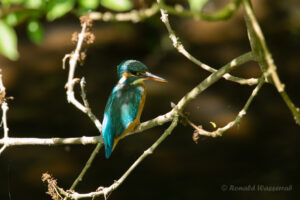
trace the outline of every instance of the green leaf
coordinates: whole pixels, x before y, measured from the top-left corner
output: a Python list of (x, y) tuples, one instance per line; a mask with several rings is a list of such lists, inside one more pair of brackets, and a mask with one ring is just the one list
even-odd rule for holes
[(8, 25), (2, 20), (0, 20), (0, 53), (12, 60), (17, 60), (19, 56), (19, 54), (17, 50), (17, 36), (15, 31), (12, 27)]
[(218, 127), (217, 126), (216, 123), (211, 121), (210, 123), (213, 127), (214, 128)]
[(18, 19), (16, 13), (10, 13), (5, 17), (5, 21), (9, 26), (13, 26), (17, 25), (18, 21)]
[(189, 2), (189, 3), (191, 10), (196, 11), (201, 11), (201, 10), (205, 4), (206, 4), (208, 0), (188, 0)]
[(112, 10), (119, 11), (127, 11), (131, 9), (132, 9), (133, 6), (131, 1), (129, 0), (101, 0), (100, 3), (102, 6)]
[(23, 0), (4, 0), (0, 1), (0, 3), (1, 3), (5, 6), (9, 6), (13, 4), (21, 4), (25, 1)]
[(31, 20), (27, 25), (27, 33), (31, 41), (37, 44), (41, 43), (44, 37), (44, 32), (43, 27), (40, 22), (39, 22), (36, 20)]
[(47, 8), (47, 14), (46, 16), (49, 21), (52, 21), (60, 17), (61, 17), (67, 13), (71, 10), (72, 10), (73, 6), (74, 6), (75, 2), (74, 0), (52, 0), (48, 3)]
[(27, 8), (36, 9), (40, 8), (44, 5), (45, 1), (43, 0), (25, 0), (25, 5)]
[(83, 8), (85, 10), (96, 10), (94, 9), (98, 8), (99, 4), (100, 4), (100, 0), (78, 0), (78, 2), (81, 8)]
[(12, 26), (12, 27), (20, 24), (27, 20), (29, 17), (34, 18), (40, 17), (41, 13), (40, 12), (36, 10), (31, 10), (26, 9), (18, 11), (17, 11), (7, 14), (8, 15), (4, 17), (5, 22), (10, 26)]

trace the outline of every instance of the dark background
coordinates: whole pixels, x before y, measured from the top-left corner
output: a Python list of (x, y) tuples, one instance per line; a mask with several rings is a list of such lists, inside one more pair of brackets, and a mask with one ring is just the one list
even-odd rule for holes
[[(245, 118), (236, 126), (218, 138), (201, 137), (197, 145), (192, 140), (193, 128), (179, 124), (173, 132), (157, 149), (154, 154), (145, 159), (109, 198), (113, 199), (149, 200), (154, 199), (270, 199), (275, 200), (296, 199), (299, 192), (299, 142), (300, 127), (296, 125), (289, 110), (273, 86), (265, 84), (251, 105)], [(9, 101), (8, 123), (11, 137), (35, 137), (40, 138), (94, 136), (99, 134), (89, 118), (67, 102), (64, 88), (67, 78), (67, 70), (62, 70), (62, 58), (75, 48), (71, 40), (72, 32), (81, 30), (76, 16), (69, 15), (51, 23), (45, 22), (45, 41), (40, 45), (33, 45), (24, 33), (25, 29), (21, 24), (18, 29), (20, 59), (14, 63), (1, 56), (0, 61), (8, 96), (13, 96), (15, 100)], [(152, 72), (167, 79), (169, 84), (147, 82), (147, 100), (141, 121), (146, 121), (171, 110), (170, 101), (175, 103), (209, 74), (185, 58), (172, 47), (164, 26), (157, 15), (137, 25), (129, 22), (115, 23), (95, 22), (93, 29), (97, 40), (86, 49), (87, 57), (83, 66), (77, 68), (76, 77), (85, 77), (87, 81), (87, 94), (92, 110), (101, 120), (106, 101), (112, 88), (117, 81), (116, 66), (122, 61), (128, 59), (137, 59), (145, 63)], [(92, 152), (94, 145), (71, 145), (69, 146), (30, 146), (10, 147), (0, 156), (0, 199), (51, 199), (46, 193), (47, 187), (41, 180), (42, 173), (49, 172), (57, 179), (60, 186), (68, 188), (77, 176)], [(282, 1), (278, 0), (255, 0), (254, 9), (278, 68), (279, 75), (294, 103), (300, 107), (299, 87), (300, 83), (300, 22), (300, 6), (297, 0)], [(171, 23), (186, 48), (193, 55), (213, 67), (219, 68), (234, 58), (250, 50), (241, 10), (231, 20), (223, 22), (207, 22), (175, 17), (170, 17)], [(161, 135), (168, 124), (122, 139), (109, 160), (104, 158), (104, 149), (102, 149), (84, 179), (78, 186), (78, 192), (91, 192), (99, 186), (108, 186), (120, 177), (138, 157)], [(200, 95), (186, 109), (192, 121), (209, 130), (213, 129), (210, 121), (215, 122), (219, 128), (233, 120), (245, 103), (253, 88), (226, 81), (220, 80)], [(284, 192), (224, 192), (220, 189), (222, 185), (245, 186), (249, 185), (284, 186), (292, 185), (292, 191)], [(250, 62), (233, 73), (245, 77), (259, 77), (260, 71), (256, 63)], [(215, 8), (212, 3), (205, 8), (211, 10), (217, 9), (221, 1), (216, 1)]]

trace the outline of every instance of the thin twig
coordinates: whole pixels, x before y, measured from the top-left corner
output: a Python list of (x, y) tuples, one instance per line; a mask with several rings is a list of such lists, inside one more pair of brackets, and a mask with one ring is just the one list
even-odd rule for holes
[[(216, 135), (214, 133), (207, 131), (202, 128), (202, 126), (198, 126), (194, 124), (191, 120), (188, 119), (188, 117), (182, 114), (183, 115), (181, 115), (188, 124), (194, 128), (197, 133), (197, 135), (207, 136), (212, 137), (216, 137)], [(194, 140), (196, 143), (195, 139)], [(197, 138), (198, 140), (198, 137)]]
[(245, 116), (248, 109), (255, 96), (257, 95), (262, 86), (265, 82), (263, 75), (259, 80), (259, 81), (258, 85), (254, 88), (250, 96), (246, 102), (244, 106), (240, 112), (238, 113), (237, 117), (233, 121), (229, 123), (225, 126), (221, 128), (218, 128), (215, 132), (214, 130), (215, 135), (221, 136), (224, 132), (231, 128), (240, 122), (241, 119)]
[(101, 124), (100, 122), (90, 109), (88, 101), (86, 97), (85, 86), (85, 81), (84, 77), (82, 78), (80, 82), (81, 90), (81, 95), (84, 105), (79, 102), (75, 97), (74, 90), (74, 84), (80, 79), (74, 78), (74, 76), (77, 63), (79, 60), (81, 48), (83, 44), (83, 43), (86, 39), (86, 43), (92, 43), (94, 39), (89, 38), (85, 38), (87, 35), (87, 37), (92, 35), (88, 30), (91, 26), (91, 19), (84, 17), (86, 18), (81, 18), (82, 24), (81, 22), (82, 29), (80, 33), (81, 34), (78, 34), (76, 39), (77, 43), (75, 51), (71, 54), (67, 54), (63, 59), (63, 68), (65, 68), (65, 63), (68, 57), (69, 59), (69, 67), (68, 80), (66, 84), (67, 90), (67, 99), (69, 103), (71, 103), (80, 110), (89, 116), (89, 117), (93, 122), (97, 128), (100, 134), (101, 132)]
[[(217, 71), (217, 70), (203, 63), (199, 60), (190, 54), (184, 47), (180, 40), (176, 35), (170, 24), (168, 17), (168, 15), (164, 9), (161, 9), (161, 20), (165, 25), (167, 29), (169, 34), (169, 38), (171, 39), (173, 45), (178, 51), (180, 53), (186, 57), (187, 59), (191, 61), (205, 70), (210, 72), (212, 73)], [(224, 79), (239, 83), (240, 84), (255, 85), (258, 83), (258, 79), (256, 78), (245, 79), (243, 78), (233, 76), (227, 73), (223, 76)]]
[[(90, 167), (91, 166), (93, 161), (101, 148), (103, 145), (103, 141), (102, 141), (98, 143), (90, 156), (84, 167), (81, 171), (80, 173), (73, 183), (69, 190), (74, 190), (75, 188), (78, 184), (83, 178), (87, 171)], [(89, 106), (89, 105), (88, 101), (86, 97), (85, 87), (86, 81), (85, 83), (85, 78), (83, 77), (80, 82), (81, 90), (81, 96), (84, 103), (84, 105), (87, 111), (87, 114), (94, 123), (97, 128), (99, 131), (100, 134), (101, 132), (101, 124), (100, 122), (92, 112)], [(65, 200), (67, 198), (66, 196)]]
[(277, 73), (277, 68), (272, 57), (272, 55), (269, 50), (265, 39), (261, 29), (257, 21), (250, 1), (248, 0), (243, 0), (244, 16), (246, 23), (248, 34), (249, 40), (253, 51), (257, 59), (262, 71), (269, 82), (273, 83), (277, 90), (292, 113), (296, 123), (300, 126), (300, 109), (294, 105), (287, 93), (286, 93), (284, 85), (281, 81)]
[(8, 135), (9, 129), (7, 125), (7, 112), (9, 108), (8, 109), (8, 105), (6, 101), (2, 102), (1, 108), (2, 110), (2, 121), (4, 133), (4, 138), (8, 138)]
[(135, 23), (139, 22), (147, 18), (149, 18), (156, 14), (159, 11), (158, 6), (157, 4), (151, 4), (153, 5), (149, 8), (137, 10), (133, 10), (128, 12), (122, 13), (115, 13), (107, 12), (103, 13), (99, 12), (90, 12), (87, 16), (93, 20), (113, 21), (131, 21)]
[(213, 73), (204, 80), (188, 93), (183, 97), (181, 99), (178, 103), (175, 108), (176, 108), (180, 111), (184, 111), (183, 110), (188, 103), (194, 99), (202, 92), (210, 86), (221, 78), (224, 74), (228, 73), (240, 65), (249, 61), (253, 59), (253, 55), (251, 51), (242, 55), (234, 59), (229, 63), (224, 66), (217, 71)]
[[(75, 188), (78, 184), (83, 178), (87, 171), (90, 167), (91, 166), (93, 161), (101, 148), (103, 145), (103, 141), (98, 143), (90, 156), (84, 167), (81, 171), (80, 173), (73, 183), (69, 190), (74, 190)], [(89, 106), (89, 105), (88, 101), (86, 97), (85, 87), (86, 81), (85, 83), (85, 78), (83, 77), (80, 82), (81, 90), (81, 96), (87, 111), (87, 114), (91, 120), (92, 120), (99, 131), (100, 134), (101, 132), (101, 124), (100, 122), (92, 112)], [(68, 198), (66, 196), (65, 200)]]
[[(76, 69), (77, 61), (79, 60), (80, 52), (84, 39), (87, 27), (87, 23), (85, 22), (83, 23), (82, 24), (82, 29), (80, 33), (78, 35), (78, 40), (75, 51), (68, 56), (67, 54), (62, 61), (65, 62), (68, 57), (70, 57), (69, 60), (69, 70), (67, 84), (66, 83), (67, 90), (66, 95), (67, 93), (67, 100), (70, 104), (71, 103), (80, 110), (85, 113), (87, 112), (87, 111), (84, 105), (83, 105), (75, 98), (74, 91), (74, 84), (76, 83), (77, 79), (74, 79), (75, 69)], [(66, 65), (63, 62), (63, 67)]]
[(63, 59), (62, 62), (62, 69), (65, 70), (66, 69), (65, 64), (66, 66), (67, 59), (71, 57), (71, 54), (66, 54)]
[(96, 156), (103, 145), (103, 143), (98, 143), (96, 147), (93, 151), (90, 157), (86, 163), (84, 167), (79, 175), (75, 180), (70, 188), (70, 190), (74, 190), (77, 185), (80, 181), (82, 181), (83, 178), (85, 174), (91, 165)]
[(145, 151), (144, 152), (130, 167), (120, 178), (111, 185), (108, 187), (99, 187), (98, 191), (87, 193), (82, 193), (82, 194), (75, 192), (70, 192), (70, 193), (65, 191), (61, 188), (59, 188), (59, 191), (61, 191), (61, 194), (71, 199), (76, 199), (91, 198), (99, 196), (103, 196), (106, 198), (108, 194), (109, 194), (120, 186), (126, 179), (137, 166), (148, 156), (153, 153), (153, 152), (161, 143), (163, 141), (167, 138), (168, 135), (170, 135), (178, 123), (178, 116), (175, 116), (171, 124), (152, 146)]
[(3, 145), (0, 150), (0, 154), (9, 146), (8, 142), (9, 138), (8, 134), (9, 130), (7, 123), (7, 112), (9, 108), (7, 103), (6, 100), (6, 89), (3, 83), (2, 78), (2, 69), (0, 69), (0, 98), (2, 113), (2, 118), (3, 134), (3, 138), (0, 140), (3, 140)]
[[(80, 110), (88, 115), (97, 128), (101, 135), (101, 127), (102, 127), (100, 122), (90, 109), (88, 101), (86, 97), (85, 86), (85, 81), (84, 77), (80, 80), (81, 91), (81, 95), (84, 105), (75, 99), (74, 92), (74, 85), (78, 79), (74, 79), (75, 69), (80, 56), (80, 51), (86, 35), (92, 35), (87, 33), (88, 29), (91, 25), (91, 18), (85, 18), (85, 20), (81, 18), (81, 23), (82, 29), (80, 34), (78, 34), (77, 43), (74, 53), (70, 55), (72, 56), (66, 55), (63, 60), (63, 70), (65, 66), (66, 59), (70, 57), (69, 64), (69, 70), (67, 86), (67, 100)], [(83, 178), (93, 161), (99, 151), (103, 145), (103, 140), (101, 136), (101, 142), (99, 142), (93, 151), (84, 167), (78, 176), (75, 180), (69, 190), (74, 190), (77, 185)], [(86, 38), (86, 42), (89, 43), (94, 42)]]
[(101, 130), (102, 126), (99, 120), (92, 112), (89, 105), (86, 95), (85, 89), (86, 81), (85, 83), (85, 78), (83, 77), (80, 82), (81, 90), (81, 96), (84, 103), (84, 105), (86, 109), (86, 113), (93, 122), (97, 128), (98, 130), (100, 134), (101, 132)]
[(166, 5), (162, 0), (161, 0), (158, 1), (159, 8), (166, 10), (168, 13), (182, 17), (192, 17), (196, 19), (201, 19), (207, 21), (217, 21), (226, 20), (232, 17), (232, 16), (237, 10), (241, 2), (241, 0), (234, 0), (226, 5), (223, 9), (220, 10), (215, 13), (210, 14), (206, 13), (193, 11), (189, 10), (185, 10), (182, 6), (176, 6), (174, 7)]
[(299, 126), (300, 124), (300, 108), (295, 106), (291, 99), (290, 98), (285, 90), (281, 92), (280, 93), (280, 94), (283, 99), (288, 107), (292, 113), (295, 121)]
[(259, 81), (258, 85), (254, 88), (251, 94), (246, 102), (244, 106), (238, 114), (234, 120), (228, 123), (223, 127), (216, 129), (218, 130), (212, 131), (207, 131), (202, 128), (198, 127), (192, 123), (188, 121), (189, 124), (193, 126), (198, 134), (201, 135), (214, 137), (218, 136), (222, 136), (222, 134), (240, 122), (243, 117), (245, 116), (248, 109), (254, 98), (258, 93), (264, 83), (265, 83), (264, 76), (262, 76), (259, 80)]
[(237, 10), (240, 4), (241, 0), (234, 0), (226, 5), (223, 9), (220, 10), (215, 13), (209, 14), (210, 13), (197, 12), (189, 10), (185, 10), (182, 6), (177, 5), (174, 7), (167, 5), (163, 2), (153, 3), (151, 7), (149, 8), (136, 10), (132, 10), (128, 12), (121, 13), (103, 12), (105, 13), (97, 12), (90, 12), (88, 15), (89, 18), (93, 20), (101, 20), (106, 22), (109, 21), (119, 21), (117, 22), (126, 21), (130, 21), (134, 23), (140, 22), (148, 18), (149, 18), (158, 13), (159, 9), (163, 9), (167, 11), (171, 14), (176, 15), (182, 17), (193, 17), (196, 19), (200, 19), (208, 21), (215, 21), (226, 20), (230, 18)]
[(0, 156), (2, 152), (6, 149), (8, 145), (6, 144), (5, 144), (1, 147), (0, 152)]

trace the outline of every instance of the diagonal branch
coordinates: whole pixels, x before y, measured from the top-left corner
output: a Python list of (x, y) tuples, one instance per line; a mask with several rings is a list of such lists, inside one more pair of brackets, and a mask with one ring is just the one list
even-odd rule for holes
[[(217, 71), (217, 70), (203, 63), (199, 60), (193, 56), (185, 49), (183, 45), (179, 39), (176, 35), (170, 24), (168, 17), (168, 15), (164, 9), (161, 9), (161, 20), (165, 25), (167, 29), (169, 34), (169, 38), (170, 38), (172, 42), (174, 47), (178, 50), (178, 52), (185, 56), (185, 57), (191, 61), (205, 70), (210, 72), (212, 73)], [(238, 77), (233, 76), (227, 73), (223, 76), (224, 79), (239, 83), (240, 84), (255, 85), (258, 83), (258, 79), (254, 78), (246, 79)], [(159, 3), (160, 0), (158, 0)]]
[(151, 148), (146, 151), (128, 170), (119, 180), (110, 186), (106, 188), (102, 188), (98, 191), (85, 194), (81, 194), (76, 192), (66, 192), (61, 188), (57, 187), (57, 191), (58, 191), (67, 198), (76, 199), (82, 198), (86, 198), (103, 195), (105, 196), (117, 188), (126, 178), (137, 165), (161, 143), (171, 132), (178, 122), (178, 114), (182, 112), (185, 107), (190, 101), (194, 99), (203, 91), (218, 80), (221, 79), (224, 74), (229, 72), (234, 69), (238, 66), (252, 59), (252, 53), (250, 52), (232, 60), (232, 61), (217, 71), (213, 73), (193, 89), (184, 96), (172, 110), (164, 115), (158, 117), (152, 120), (143, 123), (138, 127), (136, 132), (140, 132), (142, 128), (145, 129), (151, 128), (154, 126), (162, 124), (173, 120), (173, 122), (169, 128), (165, 132), (158, 140), (158, 143), (154, 143)]
[(91, 155), (86, 163), (84, 167), (78, 176), (75, 180), (70, 188), (70, 190), (74, 190), (75, 188), (78, 184), (83, 178), (87, 171), (90, 167), (91, 166), (93, 161), (101, 148), (103, 145), (103, 143), (98, 143), (94, 150), (93, 151)]
[(84, 103), (84, 105), (86, 109), (86, 113), (93, 122), (97, 128), (100, 133), (101, 133), (101, 130), (102, 126), (100, 122), (96, 116), (95, 116), (91, 110), (86, 96), (85, 85), (86, 85), (85, 78), (83, 77), (80, 82), (81, 92), (81, 96)]
[[(58, 191), (67, 198), (76, 199), (85, 198), (89, 198), (103, 195), (105, 197), (111, 192), (120, 186), (127, 177), (144, 158), (153, 152), (156, 148), (172, 131), (178, 123), (178, 114), (182, 112), (185, 107), (189, 102), (195, 98), (203, 91), (218, 80), (221, 79), (224, 74), (229, 72), (234, 69), (241, 64), (245, 63), (250, 60), (248, 59), (253, 57), (251, 52), (243, 55), (233, 60), (229, 63), (217, 71), (213, 73), (183, 97), (178, 103), (171, 111), (148, 122), (144, 125), (139, 125), (145, 128), (151, 128), (156, 124), (152, 121), (162, 120), (164, 123), (173, 120), (172, 124), (170, 126), (164, 133), (149, 149), (145, 151), (120, 179), (110, 186), (105, 188), (101, 187), (97, 191), (84, 194), (82, 194), (75, 192), (69, 192), (65, 191), (57, 186), (56, 186)], [(249, 99), (244, 107), (246, 109), (248, 108), (255, 95), (256, 95), (259, 89), (255, 89), (253, 93)], [(257, 87), (260, 88), (263, 82), (262, 80)], [(239, 112), (243, 114), (241, 117), (246, 113), (242, 112)], [(138, 129), (137, 132), (142, 131)], [(233, 124), (229, 126), (233, 126)]]
[[(203, 129), (195, 125), (190, 121), (186, 118), (187, 122), (193, 127), (195, 128), (195, 134), (200, 135), (215, 137), (218, 136), (222, 136), (222, 134), (240, 122), (243, 117), (245, 116), (248, 109), (254, 98), (258, 93), (264, 83), (265, 83), (264, 76), (262, 76), (259, 80), (259, 81), (258, 85), (254, 88), (252, 92), (241, 111), (238, 114), (235, 119), (223, 127), (217, 129), (217, 130), (210, 132)], [(197, 136), (194, 136), (194, 139), (198, 139)]]
[(0, 156), (1, 154), (8, 146), (9, 145), (5, 144), (0, 148)]
[[(178, 109), (181, 113), (185, 107), (190, 101), (194, 99), (202, 92), (214, 83), (220, 79), (221, 79), (223, 75), (227, 73), (241, 65), (253, 59), (253, 54), (250, 52), (237, 57), (224, 66), (217, 71), (213, 73), (200, 83), (183, 97), (174, 108), (170, 111), (151, 120), (141, 123), (136, 129), (133, 133), (127, 133), (126, 137), (133, 134), (142, 132), (146, 130), (166, 123), (171, 121), (178, 113)], [(67, 138), (43, 138), (45, 139), (39, 138), (10, 138), (7, 142), (10, 146), (21, 145), (52, 145), (75, 144), (91, 144), (104, 143), (101, 136), (88, 137), (84, 136), (83, 137)], [(0, 144), (4, 144), (4, 140), (0, 138)]]
[(286, 92), (284, 86), (279, 77), (277, 73), (277, 68), (272, 57), (272, 55), (269, 50), (265, 39), (261, 29), (258, 23), (254, 14), (250, 0), (243, 0), (244, 16), (246, 23), (248, 34), (249, 39), (251, 47), (257, 59), (262, 71), (269, 82), (271, 82), (276, 88), (292, 113), (297, 124), (300, 125), (300, 109), (294, 105), (290, 98)]
[(213, 73), (209, 76), (193, 89), (182, 98), (178, 103), (175, 108), (176, 108), (180, 111), (182, 111), (189, 102), (194, 99), (202, 92), (210, 86), (221, 78), (222, 78), (224, 74), (228, 73), (233, 70), (240, 65), (249, 61), (253, 59), (253, 55), (252, 52), (248, 52), (234, 59), (229, 63), (224, 66), (217, 71)]
[(55, 186), (58, 191), (67, 198), (74, 199), (93, 198), (99, 196), (103, 196), (106, 198), (109, 194), (120, 186), (126, 179), (137, 166), (148, 156), (153, 153), (153, 152), (161, 143), (163, 141), (167, 138), (168, 135), (170, 135), (178, 123), (178, 116), (175, 116), (171, 124), (152, 146), (145, 151), (144, 152), (130, 167), (120, 178), (111, 185), (108, 187), (99, 187), (98, 190), (94, 192), (86, 193), (81, 194), (76, 192), (71, 192), (65, 191), (61, 188), (59, 188), (56, 184)]

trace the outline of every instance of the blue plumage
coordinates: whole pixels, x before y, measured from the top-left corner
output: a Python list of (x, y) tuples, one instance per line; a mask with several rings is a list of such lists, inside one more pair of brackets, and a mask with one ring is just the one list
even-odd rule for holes
[(129, 60), (121, 63), (118, 67), (118, 73), (119, 79), (118, 83), (114, 88), (109, 98), (105, 108), (103, 121), (102, 124), (102, 136), (104, 141), (105, 147), (105, 154), (106, 158), (109, 158), (112, 152), (114, 147), (120, 138), (129, 132), (134, 130), (134, 129), (139, 123), (140, 117), (143, 107), (145, 100), (145, 88), (142, 80), (149, 79), (163, 82), (167, 82), (161, 78), (151, 74), (147, 71), (147, 67), (142, 63), (138, 61), (134, 60)]
[(107, 103), (104, 114), (103, 127), (102, 132), (105, 145), (106, 153), (106, 158), (110, 157), (112, 150), (115, 138), (122, 136), (128, 126), (131, 122), (135, 120), (138, 114), (138, 108), (140, 104), (141, 97), (144, 92), (144, 90), (141, 86), (137, 85), (120, 85), (118, 84), (113, 90)]

